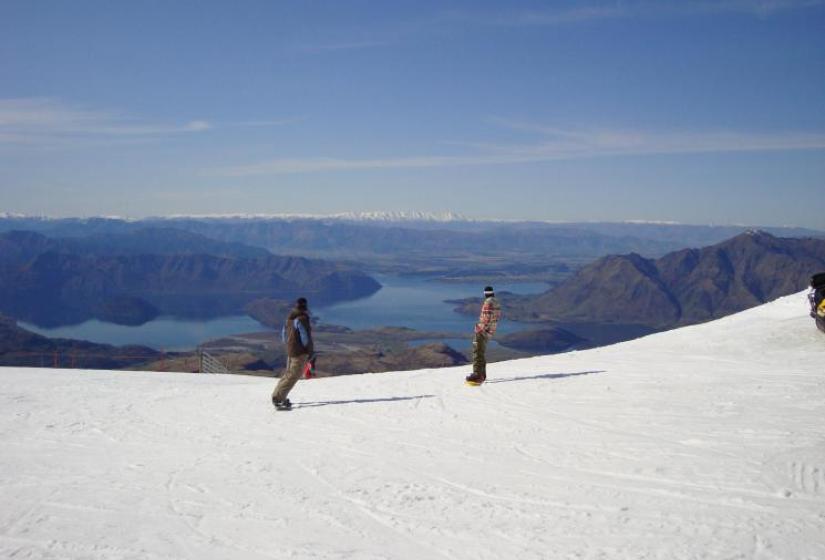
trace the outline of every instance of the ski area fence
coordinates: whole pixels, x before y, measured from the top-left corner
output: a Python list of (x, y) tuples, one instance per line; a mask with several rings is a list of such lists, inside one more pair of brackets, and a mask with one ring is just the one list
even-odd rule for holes
[(50, 349), (39, 351), (20, 351), (10, 350), (0, 354), (0, 367), (34, 367), (60, 369), (123, 369), (165, 371), (169, 369), (171, 359), (180, 357), (179, 353), (160, 351), (149, 353), (137, 351), (124, 350), (112, 352), (104, 352), (93, 350), (88, 350), (82, 348), (73, 348)]
[(0, 367), (27, 367), (61, 369), (129, 370), (136, 371), (216, 373), (226, 374), (244, 370), (244, 360), (239, 360), (238, 356), (224, 355), (220, 359), (201, 348), (191, 351), (152, 351), (146, 348), (119, 348), (109, 352), (79, 346), (64, 348), (46, 349), (39, 351), (0, 351)]
[(152, 352), (142, 348), (131, 349), (121, 348), (110, 352), (80, 347), (73, 348), (46, 349), (39, 351), (20, 351), (10, 350), (0, 353), (0, 367), (27, 367), (59, 369), (129, 370), (134, 371), (179, 372), (200, 372), (202, 360), (199, 352), (169, 352), (162, 350)]
[(198, 353), (199, 355), (199, 373), (211, 373), (226, 374), (231, 373), (230, 371), (221, 361), (202, 349), (199, 349)]

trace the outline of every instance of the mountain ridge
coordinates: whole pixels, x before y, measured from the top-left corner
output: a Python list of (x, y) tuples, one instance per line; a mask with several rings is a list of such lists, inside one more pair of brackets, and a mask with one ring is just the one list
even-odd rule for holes
[[(210, 240), (199, 235), (175, 230), (142, 230), (136, 234), (111, 237), (101, 235), (78, 239), (51, 239), (34, 232), (8, 232), (0, 235), (0, 312), (43, 326), (77, 323), (95, 317), (124, 324), (141, 324), (162, 313), (186, 317), (208, 317), (242, 312), (245, 304), (255, 299), (276, 296), (282, 300), (304, 296), (319, 301), (335, 301), (368, 295), (380, 288), (380, 284), (366, 274), (339, 263), (295, 256), (276, 256), (264, 250)], [(165, 239), (166, 243), (151, 253), (147, 252)], [(206, 254), (201, 250), (214, 250), (218, 255)]]
[(520, 298), (511, 311), (511, 318), (517, 318), (530, 309), (534, 319), (642, 324), (660, 328), (668, 328), (705, 321), (743, 310), (804, 288), (813, 272), (825, 268), (825, 240), (779, 238), (763, 231), (750, 231), (718, 244), (700, 249), (684, 249), (656, 259), (648, 259), (636, 254), (607, 256), (592, 263), (558, 286), (539, 296)]

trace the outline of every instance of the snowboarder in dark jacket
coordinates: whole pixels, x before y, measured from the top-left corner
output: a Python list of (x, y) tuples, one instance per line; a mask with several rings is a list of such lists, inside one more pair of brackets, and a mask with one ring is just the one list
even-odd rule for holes
[(282, 338), (286, 344), (287, 360), (286, 368), (274, 390), (272, 396), (273, 405), (280, 410), (287, 410), (291, 409), (291, 403), (287, 397), (289, 393), (302, 375), (307, 362), (314, 353), (310, 317), (307, 299), (302, 297), (296, 301), (294, 309), (289, 313), (282, 331)]

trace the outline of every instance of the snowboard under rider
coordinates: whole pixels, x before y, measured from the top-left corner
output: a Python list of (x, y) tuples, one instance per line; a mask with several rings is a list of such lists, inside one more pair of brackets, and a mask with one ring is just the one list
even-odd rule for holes
[(501, 308), (491, 285), (484, 288), (485, 299), (482, 305), (479, 320), (475, 327), (475, 334), (473, 342), (473, 373), (465, 378), (468, 384), (481, 385), (486, 379), (486, 349), (489, 341), (495, 333), (501, 314)]
[(310, 317), (307, 299), (302, 297), (297, 299), (295, 306), (286, 319), (282, 332), (282, 340), (286, 343), (287, 361), (286, 368), (274, 390), (272, 396), (273, 405), (279, 410), (289, 410), (292, 406), (287, 396), (303, 373), (307, 362), (314, 353)]

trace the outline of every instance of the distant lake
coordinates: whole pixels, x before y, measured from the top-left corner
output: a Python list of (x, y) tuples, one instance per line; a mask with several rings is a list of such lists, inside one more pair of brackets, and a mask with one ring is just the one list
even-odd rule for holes
[[(483, 296), (484, 284), (452, 283), (436, 282), (420, 278), (383, 275), (372, 275), (383, 285), (382, 289), (368, 297), (313, 309), (314, 314), (321, 322), (346, 326), (357, 330), (388, 326), (405, 327), (421, 330), (445, 332), (472, 332), (476, 317), (462, 315), (453, 311), (455, 305), (444, 301)], [(543, 283), (523, 283), (519, 284), (495, 284), (495, 289), (499, 292), (507, 291), (520, 294), (542, 293), (550, 287)], [(524, 328), (523, 324), (502, 320), (499, 325), (499, 332), (513, 332)]]
[[(359, 330), (387, 326), (400, 326), (419, 330), (464, 333), (470, 338), (476, 318), (455, 313), (453, 304), (447, 304), (443, 300), (482, 296), (483, 284), (473, 283), (444, 283), (418, 277), (403, 277), (391, 275), (373, 275), (384, 287), (369, 297), (316, 308), (309, 304), (313, 314), (323, 323), (340, 325)], [(116, 345), (138, 344), (169, 351), (191, 349), (209, 340), (235, 334), (264, 331), (268, 329), (248, 316), (240, 315), (206, 320), (193, 320), (161, 317), (139, 326), (125, 326), (93, 320), (76, 325), (53, 328), (43, 328), (21, 322), (20, 327), (50, 337), (71, 338)], [(548, 289), (548, 285), (541, 283), (523, 283), (519, 284), (494, 284), (497, 291), (508, 291), (521, 294), (540, 293)], [(500, 332), (514, 332), (528, 326), (503, 320), (498, 328)]]
[(189, 350), (208, 340), (234, 334), (254, 332), (264, 330), (262, 325), (249, 316), (229, 316), (208, 320), (189, 320), (170, 317), (160, 317), (139, 326), (123, 326), (94, 319), (75, 325), (52, 328), (44, 328), (22, 322), (20, 326), (30, 331), (53, 338), (70, 338), (120, 346), (125, 345), (145, 345), (159, 350), (172, 351)]

